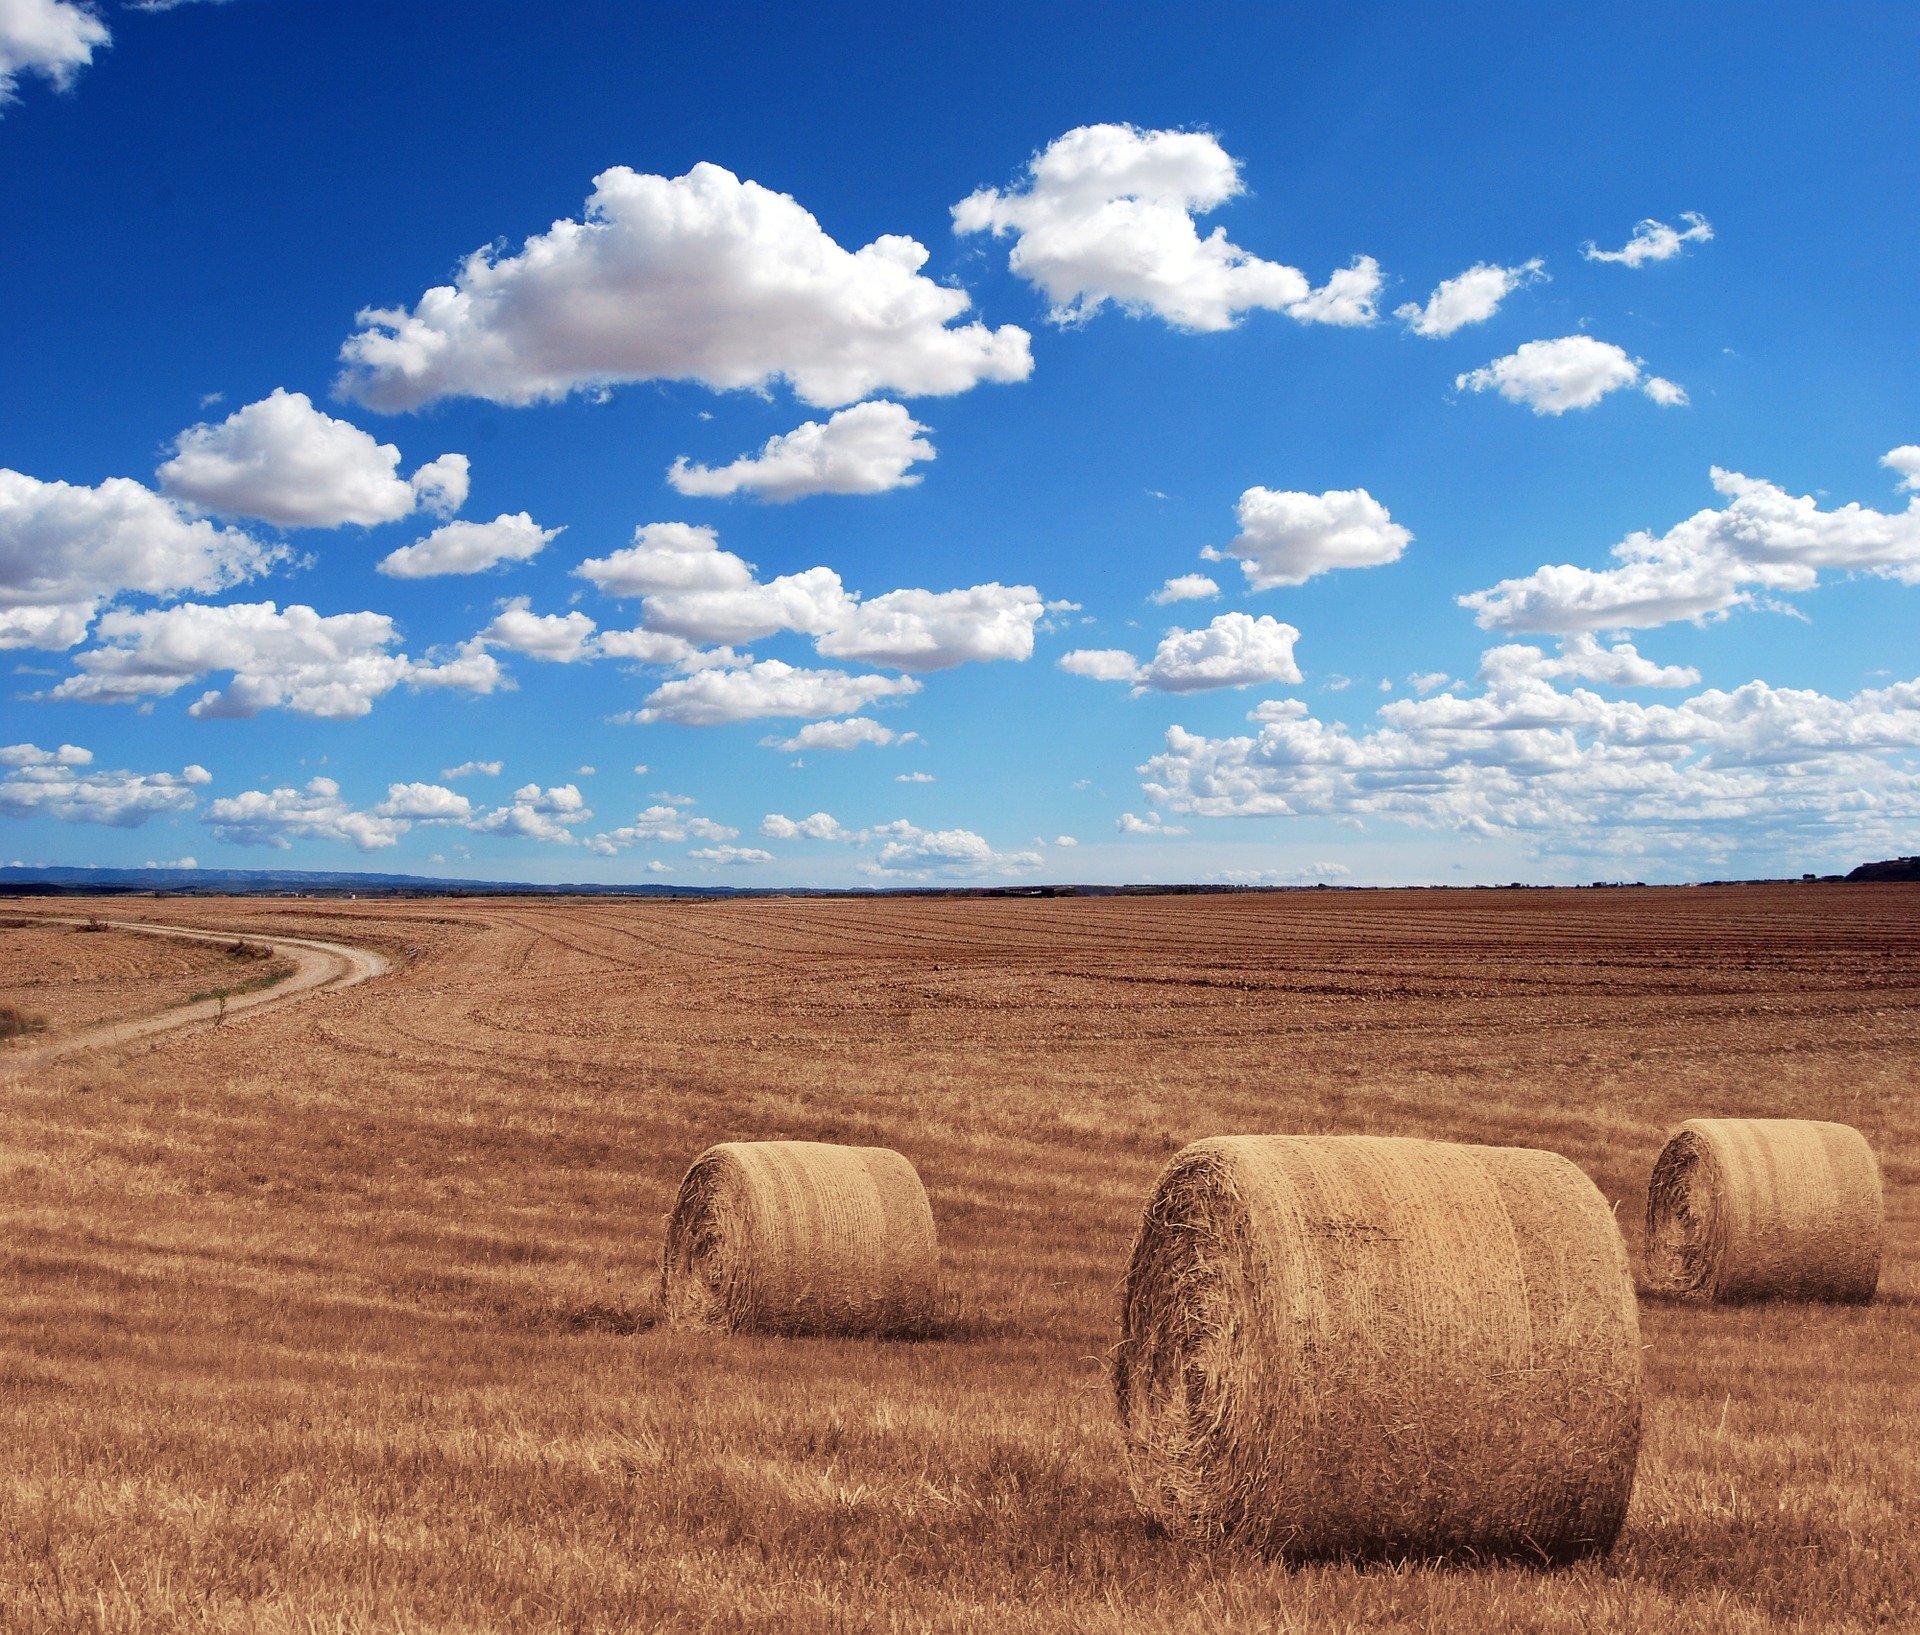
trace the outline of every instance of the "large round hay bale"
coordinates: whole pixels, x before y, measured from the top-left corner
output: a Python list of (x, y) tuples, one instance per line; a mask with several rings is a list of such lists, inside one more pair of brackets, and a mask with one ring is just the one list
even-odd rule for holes
[(1648, 1187), (1646, 1256), (1649, 1284), (1663, 1292), (1712, 1301), (1789, 1299), (1867, 1302), (1875, 1295), (1881, 1261), (1884, 1217), (1880, 1171), (1872, 1149), (1858, 1130), (1838, 1123), (1782, 1119), (1691, 1119), (1676, 1127), (1658, 1158)]
[(913, 1164), (895, 1150), (800, 1141), (718, 1143), (700, 1155), (685, 1175), (669, 1222), (664, 1253), (662, 1305), (668, 1323), (683, 1327), (836, 1335), (903, 1335), (927, 1331), (934, 1317), (938, 1259), (935, 1225), (927, 1195)]
[(1612, 1546), (1629, 1501), (1640, 1435), (1640, 1349), (1631, 1269), (1611, 1210), (1584, 1173), (1558, 1154), (1387, 1137), (1249, 1137), (1202, 1140), (1176, 1154), (1158, 1180), (1138, 1232), (1128, 1273), (1113, 1378), (1135, 1497), (1146, 1512), (1181, 1537), (1230, 1540), (1297, 1558), (1495, 1555), (1558, 1561)]

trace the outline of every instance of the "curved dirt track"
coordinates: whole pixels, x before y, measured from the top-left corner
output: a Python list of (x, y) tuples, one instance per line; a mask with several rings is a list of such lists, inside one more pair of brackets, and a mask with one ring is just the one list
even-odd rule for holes
[[(344, 944), (250, 932), (244, 938), (267, 946), (293, 966), (292, 974), (271, 986), (221, 1000), (210, 999), (176, 1007), (151, 1016), (94, 1025), (62, 1038), (9, 1054), (4, 1061), (10, 1067), (25, 1067), (84, 1051), (122, 1046), (150, 1036), (217, 1022), (244, 1014), (275, 1009), (325, 991), (338, 991), (387, 973), (391, 963), (381, 954)], [(243, 933), (124, 920), (105, 921), (114, 930), (211, 943), (230, 943)], [(44, 916), (47, 924), (81, 924), (76, 916)]]

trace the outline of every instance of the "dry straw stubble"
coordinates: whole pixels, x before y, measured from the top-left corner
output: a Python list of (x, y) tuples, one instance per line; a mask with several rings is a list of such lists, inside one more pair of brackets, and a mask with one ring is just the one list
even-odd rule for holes
[(1839, 1123), (1785, 1119), (1692, 1119), (1674, 1130), (1657, 1160), (1648, 1188), (1647, 1267), (1649, 1283), (1660, 1292), (1719, 1302), (1772, 1299), (1868, 1302), (1876, 1293), (1885, 1231), (1880, 1166), (1860, 1131)]
[(903, 1336), (926, 1333), (933, 1325), (938, 1281), (938, 1242), (928, 1197), (913, 1164), (893, 1150), (799, 1141), (722, 1142), (699, 1155), (684, 1178), (668, 1225), (662, 1279), (662, 1311), (673, 1326), (799, 1334)]
[(1638, 1318), (1626, 1253), (1610, 1208), (1582, 1171), (1557, 1154), (1392, 1138), (1250, 1136), (1199, 1141), (1177, 1154), (1160, 1177), (1141, 1223), (1127, 1277), (1113, 1378), (1135, 1496), (1145, 1511), (1179, 1536), (1235, 1541), (1296, 1558), (1500, 1555), (1559, 1561), (1612, 1546), (1630, 1498), (1641, 1428)]

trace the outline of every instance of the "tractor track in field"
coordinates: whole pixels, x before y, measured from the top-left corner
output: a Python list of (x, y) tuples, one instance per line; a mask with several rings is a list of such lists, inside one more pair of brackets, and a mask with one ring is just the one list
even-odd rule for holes
[[(243, 940), (267, 946), (294, 968), (289, 975), (267, 987), (220, 998), (200, 999), (148, 1016), (90, 1025), (63, 1037), (0, 1053), (0, 1064), (15, 1071), (84, 1052), (117, 1048), (149, 1038), (253, 1015), (357, 985), (387, 973), (392, 968), (387, 956), (348, 944), (290, 937), (275, 933), (222, 931), (133, 920), (104, 921), (111, 930), (217, 944)], [(49, 925), (80, 925), (80, 916), (33, 916)]]

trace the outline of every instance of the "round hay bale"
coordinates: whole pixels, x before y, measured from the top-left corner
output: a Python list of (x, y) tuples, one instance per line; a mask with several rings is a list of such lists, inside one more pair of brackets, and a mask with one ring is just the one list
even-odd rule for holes
[(1858, 1130), (1838, 1123), (1783, 1119), (1691, 1119), (1672, 1132), (1653, 1169), (1648, 1191), (1646, 1256), (1649, 1285), (1662, 1292), (1717, 1302), (1774, 1299), (1868, 1302), (1875, 1296), (1882, 1252), (1884, 1216), (1880, 1170), (1872, 1149)]
[(1629, 1502), (1640, 1436), (1640, 1355), (1636, 1304), (1627, 1255), (1610, 1208), (1582, 1171), (1557, 1154), (1387, 1137), (1247, 1137), (1205, 1139), (1178, 1152), (1157, 1181), (1133, 1247), (1112, 1374), (1135, 1498), (1176, 1536), (1241, 1543), (1294, 1558), (1504, 1556), (1559, 1561), (1612, 1546)]
[(911, 1162), (894, 1150), (800, 1141), (724, 1142), (702, 1152), (684, 1177), (667, 1229), (661, 1302), (666, 1321), (678, 1327), (802, 1334), (896, 1336), (926, 1332), (933, 1322), (939, 1264), (935, 1225), (925, 1189)]

